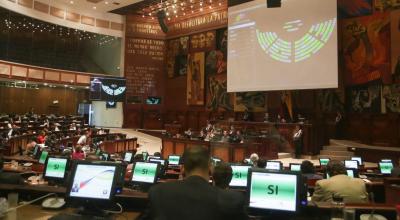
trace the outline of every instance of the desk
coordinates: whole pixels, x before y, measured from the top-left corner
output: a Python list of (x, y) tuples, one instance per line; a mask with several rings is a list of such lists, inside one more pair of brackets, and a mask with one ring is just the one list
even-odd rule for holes
[(14, 161), (25, 162), (37, 163), (39, 161), (36, 159), (34, 159), (28, 156), (4, 156), (3, 159), (7, 161), (16, 160)]
[[(8, 220), (18, 220), (29, 219), (42, 220), (46, 220), (61, 213), (74, 213), (74, 209), (70, 208), (68, 208), (60, 210), (45, 210), (40, 207), (42, 206), (36, 205), (29, 205), (16, 210), (16, 211), (8, 213), (4, 218), (1, 219)], [(123, 213), (118, 215), (114, 215), (114, 219), (118, 220), (135, 219), (141, 213), (135, 212), (125, 212)]]

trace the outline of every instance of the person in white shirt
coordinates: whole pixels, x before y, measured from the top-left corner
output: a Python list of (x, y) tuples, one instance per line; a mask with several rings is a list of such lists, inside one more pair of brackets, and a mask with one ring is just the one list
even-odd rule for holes
[(84, 147), (85, 146), (88, 144), (88, 140), (87, 140), (90, 134), (91, 133), (87, 130), (86, 132), (85, 130), (79, 139), (77, 143), (77, 145)]
[(293, 140), (293, 141), (295, 149), (295, 158), (298, 159), (300, 158), (302, 150), (303, 140), (303, 132), (300, 126), (298, 125), (297, 124), (294, 131)]

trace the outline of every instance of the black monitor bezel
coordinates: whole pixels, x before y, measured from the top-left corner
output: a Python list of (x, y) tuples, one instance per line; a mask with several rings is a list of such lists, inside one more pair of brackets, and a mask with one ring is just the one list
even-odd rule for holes
[(346, 161), (356, 161), (357, 163), (357, 168), (358, 170), (360, 166), (359, 161), (355, 160), (344, 160), (343, 163), (346, 169), (356, 169), (354, 168), (346, 167)]
[[(120, 169), (118, 168), (119, 164), (107, 162), (91, 161), (78, 160), (74, 162), (72, 166), (71, 173), (67, 186), (66, 191), (66, 199), (69, 201), (88, 202), (92, 201), (97, 202), (104, 202), (113, 200), (115, 196), (116, 192), (116, 186), (117, 176), (118, 176), (116, 172)], [(113, 166), (115, 167), (115, 171), (112, 185), (110, 195), (111, 196), (107, 199), (92, 198), (78, 197), (70, 196), (71, 191), (74, 179), (78, 165), (84, 165), (105, 166)]]
[[(158, 176), (159, 176), (161, 164), (160, 163), (152, 162), (138, 161), (134, 163), (133, 162), (132, 170), (129, 181), (134, 185), (152, 185), (157, 183)], [(137, 163), (155, 164), (156, 164), (156, 173), (154, 177), (154, 179), (152, 183), (146, 182), (137, 181), (133, 181), (134, 171)]]
[(391, 175), (391, 171), (390, 173), (382, 173), (381, 167), (381, 163), (391, 163), (392, 164), (392, 168), (393, 170), (394, 166), (393, 162), (385, 162), (381, 161), (379, 162), (378, 163), (379, 173), (383, 175)]
[(270, 160), (266, 161), (265, 169), (270, 170), (272, 169), (268, 169), (267, 166), (268, 162), (279, 163), (279, 167), (280, 171), (283, 170), (283, 163), (280, 161), (279, 161)]
[[(247, 179), (248, 179), (249, 171), (252, 167), (251, 165), (245, 164), (230, 164), (230, 165), (232, 169), (232, 178), (231, 182), (233, 179), (234, 173), (232, 165), (233, 166), (237, 166), (248, 167), (249, 169), (248, 168)], [(246, 186), (231, 186), (229, 182), (229, 186), (228, 184), (229, 188), (233, 188), (236, 189), (240, 188), (241, 189), (245, 189), (247, 188), (248, 180), (247, 180)]]
[(300, 167), (300, 170), (296, 171), (291, 170), (292, 165), (299, 165), (301, 167), (301, 163), (289, 163), (289, 170), (293, 172), (301, 172), (301, 169)]
[(364, 162), (362, 157), (358, 156), (353, 156), (352, 155), (351, 160), (355, 160), (352, 158), (359, 158), (360, 159), (359, 163), (359, 167), (360, 166), (364, 165)]
[[(183, 156), (179, 155), (173, 154), (174, 155), (169, 155), (167, 161), (168, 161), (168, 165), (171, 166), (177, 166), (181, 165), (182, 157)], [(179, 161), (178, 164), (170, 164), (170, 159), (168, 159), (172, 156), (178, 156), (179, 157)]]
[[(123, 161), (127, 163), (132, 163), (132, 162), (134, 158), (134, 153), (131, 151), (127, 151), (123, 153), (123, 157), (122, 161)], [(127, 161), (125, 160), (126, 154), (127, 153), (131, 153), (131, 157), (129, 161)]]
[(328, 165), (322, 165), (321, 163), (321, 159), (323, 160), (324, 159), (328, 159), (329, 160), (328, 163), (331, 161), (331, 158), (323, 158), (319, 158), (319, 163), (320, 167), (324, 167)]
[[(246, 191), (248, 192), (246, 194), (247, 204), (249, 211), (256, 211), (257, 213), (261, 212), (262, 213), (272, 213), (270, 212), (277, 213), (275, 212), (291, 214), (298, 213), (300, 209), (301, 205), (301, 196), (300, 196), (302, 189), (301, 184), (303, 186), (301, 173), (297, 172), (290, 171), (284, 170), (276, 171), (278, 170), (270, 170), (262, 168), (253, 168), (249, 169), (247, 185)], [(278, 174), (291, 175), (295, 175), (297, 180), (295, 181), (297, 182), (296, 189), (296, 210), (294, 211), (287, 210), (271, 209), (264, 209), (260, 208), (250, 207), (251, 184), (252, 176), (253, 172), (266, 173)]]
[[(67, 175), (66, 176), (69, 167), (70, 161), (68, 157), (54, 156), (48, 156), (44, 165), (43, 176), (44, 179), (47, 180), (51, 180), (60, 181), (65, 180)], [(67, 160), (66, 164), (63, 178), (53, 177), (47, 177), (46, 174), (47, 169), (48, 161), (50, 158), (65, 159)]]

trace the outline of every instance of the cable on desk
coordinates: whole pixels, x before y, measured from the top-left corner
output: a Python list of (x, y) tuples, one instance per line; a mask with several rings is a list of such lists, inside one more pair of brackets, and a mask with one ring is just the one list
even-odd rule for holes
[(25, 203), (21, 205), (14, 207), (8, 209), (5, 213), (12, 211), (17, 209), (31, 204), (45, 198), (50, 196), (54, 195), (58, 196), (57, 195), (56, 193), (51, 193), (47, 194), (43, 196), (33, 200)]
[(123, 207), (118, 203), (115, 204), (121, 209), (118, 211), (106, 210), (102, 210), (106, 213), (115, 214), (119, 214), (123, 213)]

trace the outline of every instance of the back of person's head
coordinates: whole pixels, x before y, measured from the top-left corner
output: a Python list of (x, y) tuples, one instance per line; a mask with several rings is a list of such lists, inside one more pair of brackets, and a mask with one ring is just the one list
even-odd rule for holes
[(267, 161), (264, 159), (259, 159), (257, 162), (257, 167), (260, 168), (265, 168), (266, 166)]
[(259, 159), (259, 158), (258, 154), (254, 153), (253, 152), (250, 156), (250, 161), (254, 164), (256, 164)]
[(302, 162), (300, 167), (302, 175), (303, 174), (315, 174), (315, 168), (313, 163), (307, 160), (306, 160)]
[(231, 183), (233, 172), (231, 166), (228, 164), (220, 162), (217, 166), (214, 167), (213, 178), (215, 185), (216, 186), (222, 189), (226, 189), (229, 185), (230, 181)]
[(327, 173), (332, 177), (333, 176), (342, 174), (345, 175), (347, 174), (346, 169), (344, 164), (340, 161), (333, 160), (328, 163), (326, 169)]
[(185, 149), (185, 150), (183, 154), (183, 158), (185, 174), (189, 174), (196, 170), (202, 171), (206, 171), (208, 172), (210, 164), (210, 158), (208, 150), (206, 148), (199, 146), (195, 146)]
[(134, 157), (133, 161), (135, 162), (139, 161), (143, 161), (143, 154), (139, 153), (141, 154), (136, 154)]
[(77, 153), (81, 153), (82, 152), (82, 148), (80, 146), (76, 146), (75, 149), (76, 154)]
[(159, 152), (155, 152), (153, 155), (157, 157), (161, 157), (161, 153)]

